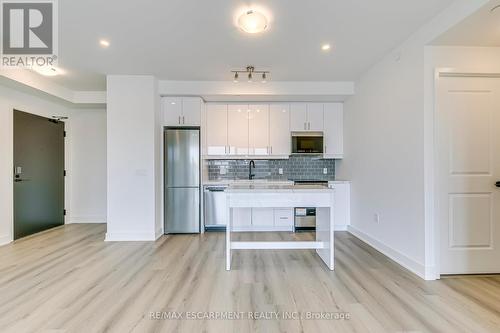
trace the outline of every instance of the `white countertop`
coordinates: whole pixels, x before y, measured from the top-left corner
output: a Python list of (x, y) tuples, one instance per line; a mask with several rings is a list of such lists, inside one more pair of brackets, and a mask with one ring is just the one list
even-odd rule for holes
[(328, 192), (333, 190), (327, 187), (318, 185), (302, 185), (284, 184), (280, 185), (274, 184), (245, 184), (247, 185), (239, 184), (231, 184), (226, 192), (232, 193), (251, 192), (249, 193), (262, 192), (274, 192), (272, 193), (281, 192), (302, 192), (300, 193), (309, 192), (315, 192), (313, 193), (322, 192)]
[(328, 184), (348, 184), (352, 182), (348, 180), (335, 180), (333, 181), (328, 181)]
[(294, 183), (293, 181), (283, 180), (271, 180), (261, 179), (251, 180), (240, 179), (236, 180), (208, 180), (203, 182), (203, 186), (217, 185), (224, 186), (222, 185), (227, 185), (227, 186), (235, 184), (240, 185), (293, 185)]

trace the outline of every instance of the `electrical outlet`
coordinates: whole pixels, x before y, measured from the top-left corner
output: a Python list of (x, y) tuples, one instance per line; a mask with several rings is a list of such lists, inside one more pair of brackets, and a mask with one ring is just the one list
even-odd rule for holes
[(380, 215), (377, 213), (375, 213), (374, 216), (374, 222), (378, 224), (379, 222), (380, 224)]
[(283, 168), (279, 168), (278, 171), (279, 175), (283, 175)]
[(324, 175), (328, 174), (328, 169), (327, 168), (323, 168), (323, 174), (326, 174)]

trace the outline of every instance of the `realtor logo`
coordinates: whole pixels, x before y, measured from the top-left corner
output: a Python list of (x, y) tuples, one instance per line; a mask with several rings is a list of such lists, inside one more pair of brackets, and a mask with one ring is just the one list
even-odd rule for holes
[(20, 67), (47, 66), (54, 66), (57, 58), (56, 54), (57, 34), (56, 23), (57, 15), (56, 0), (50, 0), (41, 1), (33, 0), (29, 1), (9, 0), (0, 0), (1, 4), (1, 15), (2, 19), (1, 32), (2, 49), (1, 52), (2, 59), (1, 63), (2, 67)]

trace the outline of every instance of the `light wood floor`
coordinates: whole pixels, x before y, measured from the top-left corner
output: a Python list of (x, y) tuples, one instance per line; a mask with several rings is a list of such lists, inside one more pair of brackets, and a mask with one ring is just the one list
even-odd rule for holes
[[(0, 332), (174, 332), (393, 332), (410, 331), (433, 332), (500, 332), (500, 276), (448, 278), (427, 283), (410, 273), (367, 245), (345, 232), (336, 233), (336, 270), (330, 273), (313, 251), (235, 251), (231, 272), (224, 271), (224, 233), (164, 237), (155, 243), (107, 243), (103, 242), (105, 225), (68, 225), (0, 248)], [(212, 311), (214, 315), (225, 311), (244, 312), (242, 320), (202, 320), (186, 319), (186, 312), (182, 320), (167, 319), (155, 320), (150, 318), (150, 312), (165, 312), (170, 311), (185, 312)], [(349, 320), (309, 320), (298, 316), (307, 316), (308, 312), (349, 313)], [(288, 235), (284, 234), (253, 234), (245, 236), (262, 238), (285, 237), (311, 238), (311, 234)], [(279, 320), (248, 319), (248, 311), (258, 312), (257, 317), (278, 311)], [(296, 319), (282, 319), (283, 312)]]

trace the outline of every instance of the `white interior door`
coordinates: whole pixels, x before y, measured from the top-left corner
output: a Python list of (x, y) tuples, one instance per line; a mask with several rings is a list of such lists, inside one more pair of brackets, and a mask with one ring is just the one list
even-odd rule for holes
[(269, 105), (250, 105), (249, 107), (250, 111), (249, 116), (249, 155), (270, 155), (269, 140)]
[(437, 207), (440, 238), (440, 273), (445, 274), (500, 273), (500, 189), (494, 185), (500, 178), (500, 80), (487, 78), (440, 78), (437, 82), (437, 105), (436, 116), (437, 150), (436, 163)]

